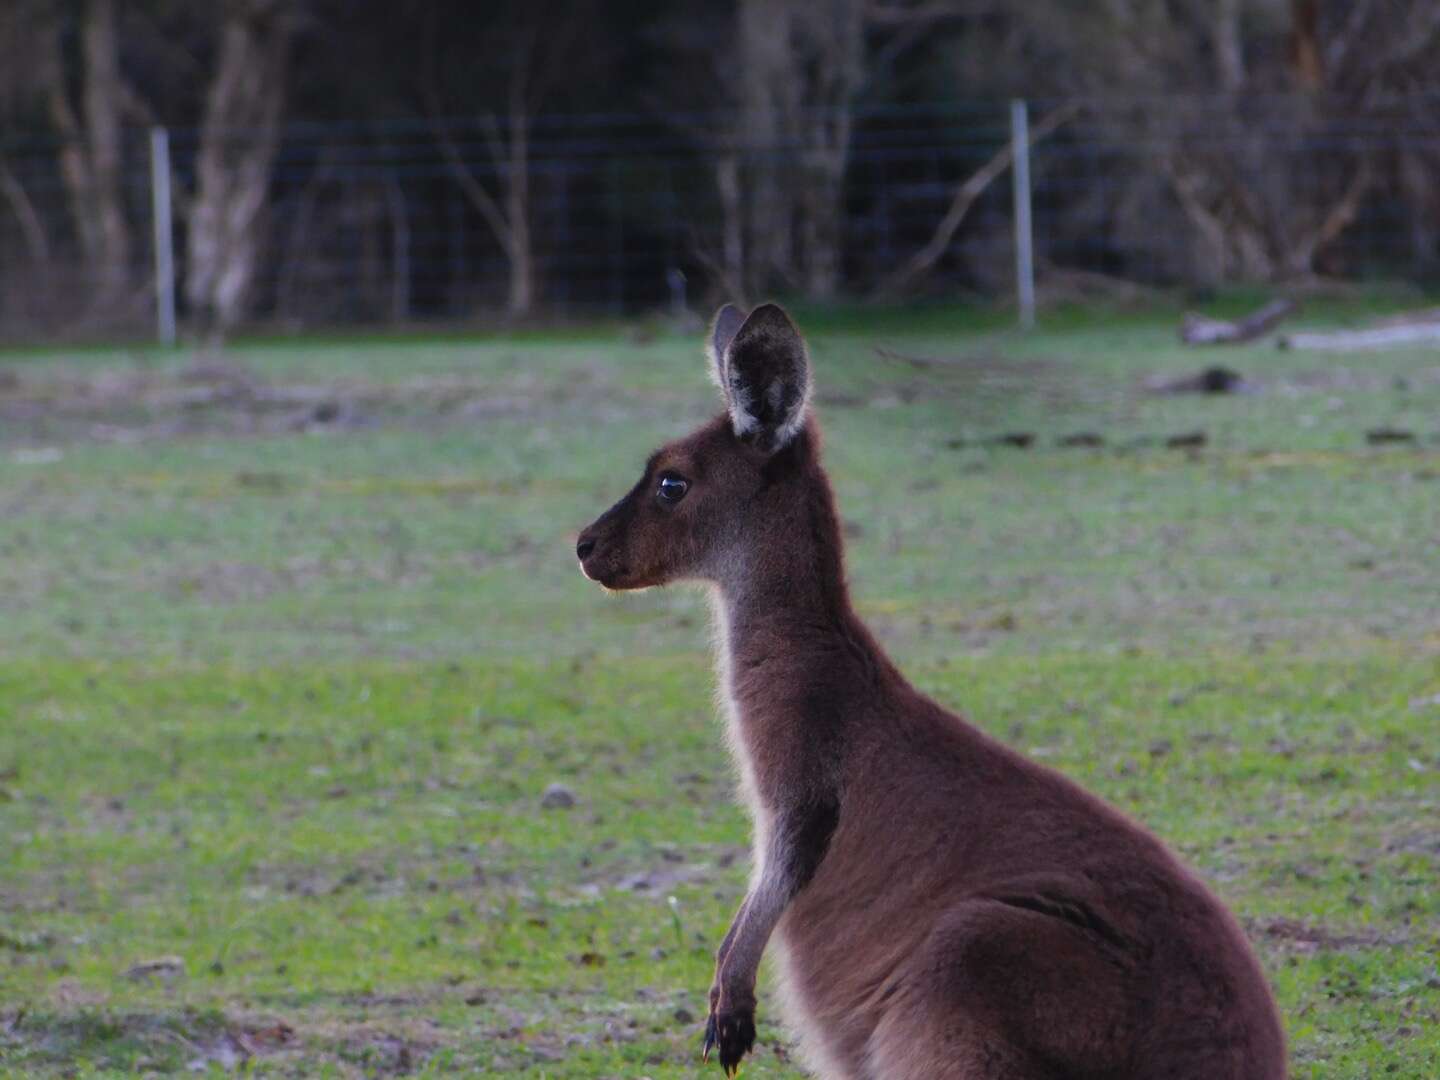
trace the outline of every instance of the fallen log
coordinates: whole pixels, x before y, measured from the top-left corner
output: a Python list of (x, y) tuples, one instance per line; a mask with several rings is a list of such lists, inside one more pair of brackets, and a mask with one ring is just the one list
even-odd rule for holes
[(1326, 332), (1302, 332), (1281, 336), (1277, 341), (1277, 347), (1284, 349), (1355, 351), (1419, 344), (1440, 344), (1440, 320), (1436, 322), (1386, 326), (1369, 329)]
[(1264, 335), (1295, 310), (1296, 304), (1290, 299), (1283, 298), (1272, 301), (1241, 320), (1221, 320), (1189, 312), (1183, 320), (1180, 332), (1182, 342), (1189, 345), (1239, 344), (1253, 340)]

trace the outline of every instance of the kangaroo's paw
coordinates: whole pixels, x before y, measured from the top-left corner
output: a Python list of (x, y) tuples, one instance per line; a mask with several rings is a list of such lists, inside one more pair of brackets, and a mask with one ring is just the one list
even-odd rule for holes
[(756, 1034), (753, 1009), (733, 1010), (722, 1008), (712, 1010), (707, 1021), (703, 1054), (704, 1060), (708, 1062), (712, 1050), (717, 1050), (720, 1065), (728, 1077), (738, 1073), (741, 1060), (753, 1048)]

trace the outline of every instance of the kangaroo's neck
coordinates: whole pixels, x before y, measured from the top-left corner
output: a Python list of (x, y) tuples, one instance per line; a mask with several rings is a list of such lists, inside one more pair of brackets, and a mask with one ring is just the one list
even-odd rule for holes
[(770, 494), (766, 510), (756, 515), (765, 524), (737, 541), (716, 578), (717, 598), (729, 628), (732, 648), (740, 648), (757, 633), (782, 633), (786, 640), (852, 617), (844, 575), (843, 545), (832, 494), (822, 472), (814, 466), (803, 477), (790, 480), (783, 488)]
[(897, 674), (853, 611), (844, 576), (843, 545), (833, 495), (818, 467), (772, 521), (762, 541), (737, 554), (716, 582), (717, 644), (723, 688), (737, 720), (755, 719), (761, 714), (793, 709), (819, 686), (833, 687), (860, 682), (873, 683), (884, 674)]

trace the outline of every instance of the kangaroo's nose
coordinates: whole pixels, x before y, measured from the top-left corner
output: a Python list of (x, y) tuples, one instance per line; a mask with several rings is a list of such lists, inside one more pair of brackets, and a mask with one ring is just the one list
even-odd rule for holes
[(577, 542), (576, 553), (577, 557), (582, 561), (592, 554), (596, 545), (594, 539), (583, 537)]

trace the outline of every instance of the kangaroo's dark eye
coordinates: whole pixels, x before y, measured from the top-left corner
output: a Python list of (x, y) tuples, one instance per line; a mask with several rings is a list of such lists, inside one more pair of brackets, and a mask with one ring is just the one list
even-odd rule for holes
[(689, 484), (686, 480), (673, 474), (665, 474), (660, 477), (657, 493), (658, 498), (664, 503), (672, 505), (677, 503), (684, 497), (688, 490)]

